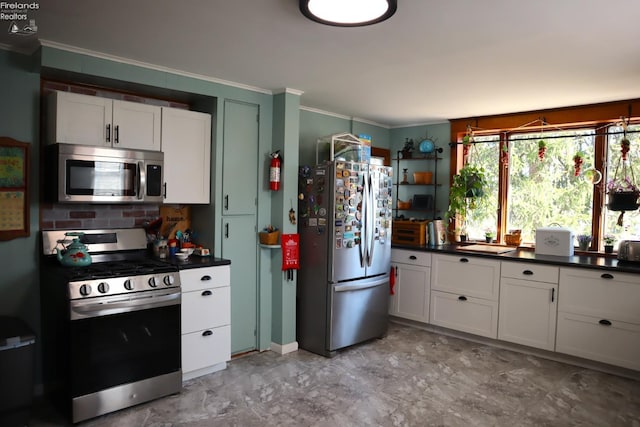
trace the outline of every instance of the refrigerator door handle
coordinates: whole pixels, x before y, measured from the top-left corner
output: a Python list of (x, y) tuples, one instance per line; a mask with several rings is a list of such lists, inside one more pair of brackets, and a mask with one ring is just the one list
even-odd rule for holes
[(367, 259), (366, 248), (366, 238), (367, 234), (366, 219), (367, 208), (366, 195), (367, 186), (366, 185), (366, 178), (364, 174), (362, 176), (363, 195), (362, 200), (362, 214), (361, 218), (362, 222), (362, 232), (360, 241), (358, 246), (359, 250), (360, 260), (360, 266), (365, 268), (366, 257)]
[(367, 264), (370, 268), (373, 260), (373, 256), (375, 241), (375, 221), (376, 205), (373, 193), (373, 188), (371, 175), (370, 173), (368, 178), (369, 182), (369, 192), (368, 196), (370, 209), (368, 209), (368, 217), (370, 224), (368, 231), (369, 247), (367, 259)]
[(335, 286), (334, 289), (335, 292), (342, 292), (358, 290), (362, 290), (388, 284), (389, 280), (389, 276), (386, 275), (382, 278), (369, 281), (362, 283), (347, 283)]

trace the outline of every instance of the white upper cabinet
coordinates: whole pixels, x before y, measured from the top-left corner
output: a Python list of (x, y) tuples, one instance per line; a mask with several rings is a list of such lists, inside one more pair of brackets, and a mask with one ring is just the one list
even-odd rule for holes
[(208, 204), (210, 200), (211, 120), (211, 115), (192, 111), (162, 107), (162, 141), (161, 148), (164, 154), (165, 199), (163, 203), (184, 204)]
[(138, 103), (115, 100), (93, 96), (58, 91), (51, 94), (48, 99), (47, 118), (47, 142), (89, 145), (105, 147), (160, 151), (161, 107)]

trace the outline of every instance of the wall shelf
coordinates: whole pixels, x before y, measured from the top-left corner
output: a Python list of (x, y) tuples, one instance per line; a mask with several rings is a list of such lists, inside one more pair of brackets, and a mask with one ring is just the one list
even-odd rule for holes
[[(417, 156), (413, 156), (410, 158), (401, 158), (401, 151), (398, 151), (397, 156), (398, 157), (391, 159), (396, 162), (396, 183), (394, 184), (396, 191), (395, 208), (392, 210), (396, 212), (396, 218), (400, 211), (405, 212), (416, 212), (431, 213), (431, 219), (436, 219), (437, 214), (441, 212), (436, 207), (436, 203), (438, 188), (442, 186), (442, 184), (438, 184), (438, 162), (443, 159), (436, 154), (438, 153), (442, 153), (443, 149), (435, 146), (435, 153)], [(433, 199), (433, 209), (415, 208), (402, 209), (398, 208), (399, 193), (401, 187), (412, 188), (424, 187), (427, 188), (433, 187), (432, 193)], [(402, 171), (400, 167), (401, 162), (433, 162), (433, 182), (429, 184), (402, 183), (400, 182)], [(410, 199), (413, 199), (414, 194), (412, 194)]]

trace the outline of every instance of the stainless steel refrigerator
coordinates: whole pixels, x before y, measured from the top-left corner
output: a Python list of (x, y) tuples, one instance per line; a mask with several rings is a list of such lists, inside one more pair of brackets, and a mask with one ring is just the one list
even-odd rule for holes
[(389, 279), (391, 248), (392, 168), (349, 161), (335, 161), (312, 168), (301, 166), (299, 180), (299, 204), (300, 264), (297, 286), (297, 340), (300, 348), (326, 356), (333, 356), (337, 350), (386, 334), (388, 322)]

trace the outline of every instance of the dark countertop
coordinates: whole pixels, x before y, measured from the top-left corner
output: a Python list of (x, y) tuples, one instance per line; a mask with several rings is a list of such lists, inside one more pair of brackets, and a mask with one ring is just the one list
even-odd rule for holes
[(190, 255), (186, 260), (182, 261), (175, 257), (170, 257), (165, 260), (167, 262), (178, 267), (181, 270), (194, 268), (211, 267), (226, 265), (230, 265), (231, 261), (226, 259), (213, 257), (214, 256), (202, 256)]
[[(545, 255), (536, 255), (533, 249), (514, 248), (514, 250), (506, 253), (498, 254), (484, 252), (468, 251), (463, 250), (464, 247), (469, 245), (457, 244), (448, 244), (443, 246), (431, 247), (422, 247), (398, 245), (393, 245), (392, 249), (401, 249), (450, 254), (454, 254), (460, 256), (472, 256), (512, 261), (548, 264), (569, 267), (580, 267), (603, 270), (640, 274), (640, 264), (636, 263), (627, 263), (623, 261), (619, 261), (613, 256), (606, 256), (602, 254), (594, 253), (592, 254), (582, 253), (569, 257), (564, 257)], [(481, 241), (477, 244), (483, 244)]]

